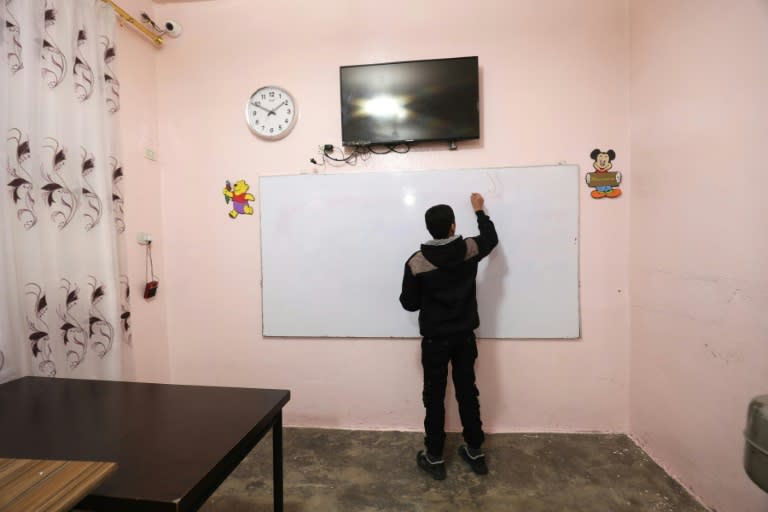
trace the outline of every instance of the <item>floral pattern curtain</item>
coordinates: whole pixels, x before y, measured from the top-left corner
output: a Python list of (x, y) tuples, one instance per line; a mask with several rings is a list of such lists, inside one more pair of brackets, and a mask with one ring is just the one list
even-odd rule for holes
[(0, 0), (0, 134), (0, 173), (3, 189), (0, 195), (0, 281), (4, 294), (0, 301), (0, 381), (24, 375), (56, 376), (82, 378), (120, 378), (122, 352), (131, 344), (129, 290), (123, 259), (124, 217), (123, 174), (117, 132), (120, 103), (120, 85), (115, 69), (115, 13), (100, 0)]

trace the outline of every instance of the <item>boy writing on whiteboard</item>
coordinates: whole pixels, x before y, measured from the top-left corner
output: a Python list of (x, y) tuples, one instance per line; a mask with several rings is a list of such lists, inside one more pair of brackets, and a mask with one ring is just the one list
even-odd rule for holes
[(422, 337), (421, 354), (423, 373), (423, 401), (426, 411), (424, 423), (426, 450), (417, 452), (417, 465), (439, 481), (447, 477), (443, 458), (445, 413), (444, 400), (447, 378), (448, 362), (452, 364), (452, 376), (457, 398), (465, 443), (459, 449), (459, 454), (476, 474), (486, 474), (488, 470), (481, 447), (484, 440), (474, 368), (477, 352), (474, 331), (479, 325), (476, 295), (476, 278), (478, 262), (488, 255), (499, 242), (494, 225), (484, 211), (484, 199), (480, 194), (472, 193), (470, 200), (476, 215), (480, 235), (466, 239), (454, 233), (456, 228), (454, 213), (449, 205), (435, 205), (425, 212), (426, 226), (433, 239), (421, 245), (421, 250), (412, 255), (406, 262), (400, 299), (402, 306), (409, 311), (419, 311), (419, 326)]

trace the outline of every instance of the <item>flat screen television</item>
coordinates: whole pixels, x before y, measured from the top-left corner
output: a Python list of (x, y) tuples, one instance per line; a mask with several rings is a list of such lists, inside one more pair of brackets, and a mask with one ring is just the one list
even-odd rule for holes
[(406, 142), (453, 141), (479, 138), (479, 106), (478, 57), (466, 57), (346, 66), (340, 68), (341, 113), (342, 123), (342, 144), (346, 146), (388, 145)]

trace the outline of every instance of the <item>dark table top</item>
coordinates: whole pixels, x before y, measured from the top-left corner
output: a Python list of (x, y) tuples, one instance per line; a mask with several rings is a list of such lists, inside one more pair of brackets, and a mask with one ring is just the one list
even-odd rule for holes
[(213, 481), (218, 485), (269, 428), (273, 420), (290, 398), (288, 390), (211, 387), (26, 377), (0, 385), (0, 457), (10, 458), (112, 461), (118, 463), (118, 470), (86, 499), (85, 504), (97, 506), (112, 505), (108, 510), (129, 510), (111, 499), (127, 500), (142, 505), (142, 510), (184, 510), (184, 504), (199, 501)]

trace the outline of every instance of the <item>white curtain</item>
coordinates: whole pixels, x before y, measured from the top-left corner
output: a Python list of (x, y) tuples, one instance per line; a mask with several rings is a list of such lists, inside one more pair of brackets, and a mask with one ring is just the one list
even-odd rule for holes
[(123, 353), (131, 342), (128, 279), (122, 274), (124, 225), (121, 157), (118, 146), (117, 125), (120, 107), (119, 83), (115, 70), (115, 13), (100, 0), (0, 0), (2, 32), (0, 39), (0, 132), (4, 136), (0, 148), (0, 174), (4, 190), (0, 196), (0, 285), (3, 291), (0, 307), (0, 382), (22, 375), (36, 375), (81, 378), (120, 378)]

